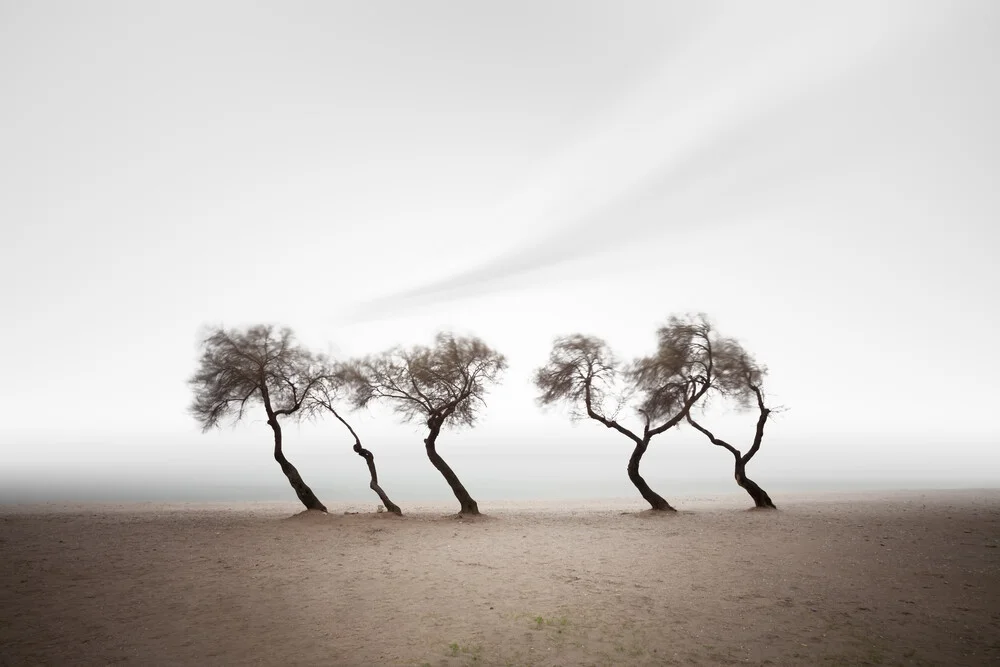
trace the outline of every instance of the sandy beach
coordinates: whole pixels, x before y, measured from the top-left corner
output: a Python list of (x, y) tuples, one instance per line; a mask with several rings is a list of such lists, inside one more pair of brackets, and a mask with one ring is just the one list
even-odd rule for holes
[(747, 511), (747, 497), (676, 498), (677, 515), (652, 515), (636, 499), (531, 503), (479, 502), (486, 517), (455, 519), (452, 505), (404, 505), (405, 517), (374, 513), (376, 502), (332, 505), (330, 514), (305, 513), (294, 503), (248, 504), (0, 505), (0, 664), (7, 665), (851, 665), (1000, 665), (1000, 490), (775, 496), (778, 512)]

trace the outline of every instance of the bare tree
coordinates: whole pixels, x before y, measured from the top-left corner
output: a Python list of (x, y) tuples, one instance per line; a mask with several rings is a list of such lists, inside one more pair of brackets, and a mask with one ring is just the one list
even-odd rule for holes
[(347, 428), (354, 440), (353, 450), (366, 461), (370, 476), (370, 482), (369, 486), (379, 497), (387, 510), (398, 515), (402, 515), (401, 508), (391, 501), (386, 493), (379, 484), (377, 472), (373, 453), (362, 446), (359, 436), (352, 427), (339, 412), (336, 407), (343, 398), (347, 384), (345, 380), (346, 375), (344, 366), (337, 364), (328, 364), (323, 376), (315, 391), (311, 395), (304, 410), (310, 417), (322, 411), (330, 413)]
[(762, 387), (767, 371), (766, 367), (757, 363), (749, 353), (737, 344), (731, 343), (718, 357), (717, 365), (724, 369), (723, 373), (728, 381), (719, 388), (722, 395), (734, 399), (740, 408), (748, 409), (754, 406), (758, 409), (758, 418), (752, 445), (746, 454), (715, 435), (696, 421), (689, 412), (686, 418), (689, 424), (706, 436), (712, 444), (726, 449), (734, 456), (735, 462), (734, 476), (738, 485), (746, 490), (754, 501), (757, 508), (775, 509), (775, 506), (767, 493), (757, 484), (746, 476), (746, 466), (759, 450), (763, 439), (765, 425), (773, 411), (765, 405)]
[(403, 421), (421, 421), (430, 429), (424, 441), (427, 457), (448, 483), (460, 504), (460, 514), (479, 515), (478, 505), (451, 468), (437, 452), (435, 443), (444, 426), (473, 426), (484, 403), (488, 385), (497, 383), (507, 365), (506, 358), (475, 337), (456, 337), (449, 333), (439, 333), (432, 347), (417, 346), (407, 349), (396, 347), (383, 353), (350, 363), (345, 369), (343, 377), (352, 385), (352, 402), (356, 408), (364, 407), (377, 400), (388, 401)]
[[(682, 318), (674, 316), (657, 331), (658, 344), (655, 354), (637, 359), (624, 368), (602, 339), (577, 334), (556, 339), (547, 364), (535, 371), (534, 382), (539, 391), (538, 402), (543, 406), (559, 403), (570, 404), (575, 419), (589, 418), (628, 437), (635, 444), (627, 468), (629, 478), (653, 510), (675, 511), (667, 501), (651, 489), (639, 472), (639, 466), (652, 438), (677, 425), (716, 381), (712, 347), (719, 341), (704, 314)], [(618, 422), (618, 414), (624, 405), (631, 405), (642, 421), (641, 435)], [(610, 412), (605, 404), (615, 398), (615, 408)]]
[(198, 369), (188, 383), (193, 387), (194, 399), (189, 409), (205, 433), (229, 418), (238, 423), (245, 417), (248, 406), (259, 402), (263, 407), (274, 438), (274, 457), (300, 500), (307, 509), (327, 511), (283, 453), (280, 418), (296, 414), (320, 382), (322, 369), (313, 355), (295, 343), (293, 331), (286, 328), (279, 330), (270, 325), (260, 325), (241, 330), (213, 329), (203, 342), (203, 350)]

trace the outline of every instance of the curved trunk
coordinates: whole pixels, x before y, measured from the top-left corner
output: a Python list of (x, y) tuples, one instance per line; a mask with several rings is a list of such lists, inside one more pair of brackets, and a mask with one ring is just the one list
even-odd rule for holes
[(441, 427), (431, 427), (430, 433), (424, 441), (427, 455), (433, 465), (445, 478), (461, 505), (460, 514), (479, 515), (478, 505), (462, 484), (452, 469), (436, 451), (435, 443)]
[(307, 509), (316, 510), (327, 512), (327, 508), (323, 505), (302, 479), (298, 471), (285, 457), (282, 450), (282, 432), (276, 417), (272, 417), (268, 422), (274, 432), (274, 457), (300, 500)]
[(753, 481), (746, 477), (745, 470), (745, 462), (738, 459), (735, 468), (735, 477), (737, 484), (747, 491), (754, 501), (757, 508), (761, 508), (776, 509), (776, 508), (768, 494), (758, 485)]
[(643, 498), (650, 504), (652, 509), (658, 511), (677, 511), (667, 501), (651, 489), (639, 473), (639, 464), (648, 446), (648, 441), (642, 441), (637, 444), (630, 458), (627, 469), (629, 478), (639, 491)]
[(401, 516), (402, 514), (401, 509), (390, 500), (378, 483), (377, 474), (374, 459), (374, 455), (368, 450), (363, 448), (360, 444), (356, 443), (352, 449), (365, 459), (370, 472), (371, 481), (370, 482), (370, 488), (377, 493), (383, 504), (387, 510)]

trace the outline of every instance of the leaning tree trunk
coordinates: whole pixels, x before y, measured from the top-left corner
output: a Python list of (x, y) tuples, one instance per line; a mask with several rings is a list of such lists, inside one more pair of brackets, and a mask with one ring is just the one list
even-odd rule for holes
[(652, 509), (658, 511), (677, 511), (666, 500), (653, 491), (639, 473), (639, 465), (642, 457), (648, 447), (648, 441), (642, 441), (637, 444), (630, 458), (627, 469), (629, 478), (639, 491), (643, 498), (650, 504)]
[(428, 436), (424, 441), (427, 455), (433, 465), (445, 478), (461, 505), (460, 514), (479, 515), (478, 505), (462, 484), (452, 469), (436, 451), (435, 443), (439, 432), (439, 427), (432, 427)]
[(274, 432), (274, 457), (300, 500), (307, 509), (327, 512), (327, 508), (323, 505), (304, 481), (297, 470), (284, 455), (282, 449), (282, 432), (276, 417), (272, 417), (268, 422)]
[(390, 500), (378, 483), (377, 474), (374, 459), (374, 455), (368, 450), (364, 448), (357, 442), (352, 449), (365, 459), (370, 472), (371, 479), (370, 484), (370, 488), (377, 493), (387, 510), (401, 516), (402, 514), (401, 509)]
[(746, 477), (745, 470), (746, 462), (737, 458), (734, 477), (738, 485), (748, 492), (754, 501), (757, 508), (761, 508), (776, 509), (776, 508), (768, 494), (758, 485), (753, 481)]

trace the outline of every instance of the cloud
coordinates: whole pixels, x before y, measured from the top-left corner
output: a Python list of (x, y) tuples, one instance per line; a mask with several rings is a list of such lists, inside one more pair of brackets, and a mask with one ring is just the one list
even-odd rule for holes
[(828, 98), (848, 76), (859, 72), (920, 25), (895, 10), (907, 8), (905, 2), (879, 5), (880, 14), (861, 4), (824, 13), (797, 3), (762, 6), (744, 3), (733, 5), (602, 119), (592, 132), (553, 161), (482, 226), (497, 235), (515, 220), (532, 228), (548, 227), (551, 231), (529, 239), (464, 272), (363, 303), (347, 319), (361, 322), (415, 307), (485, 294), (505, 287), (512, 279), (613, 250), (641, 238), (651, 243), (699, 225), (717, 224), (770, 202), (795, 181), (834, 165), (816, 154), (817, 142), (823, 144), (823, 130), (817, 123), (837, 124), (815, 101)]

